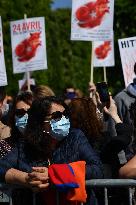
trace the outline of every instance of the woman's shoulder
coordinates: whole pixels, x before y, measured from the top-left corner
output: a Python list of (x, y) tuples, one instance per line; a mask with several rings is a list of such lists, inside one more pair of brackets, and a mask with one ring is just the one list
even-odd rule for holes
[(70, 130), (70, 134), (79, 134), (83, 132), (79, 129), (77, 128), (71, 128)]
[(71, 128), (70, 131), (70, 135), (79, 136), (86, 136), (84, 134), (80, 129), (76, 128)]

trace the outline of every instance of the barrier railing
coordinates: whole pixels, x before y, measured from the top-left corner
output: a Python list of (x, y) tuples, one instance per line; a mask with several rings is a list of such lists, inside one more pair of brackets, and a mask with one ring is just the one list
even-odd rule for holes
[[(93, 179), (91, 180), (87, 180), (86, 183), (86, 187), (94, 188), (98, 187), (104, 189), (104, 199), (105, 205), (109, 205), (108, 194), (108, 188), (123, 187), (124, 189), (124, 187), (128, 188), (129, 194), (129, 205), (133, 205), (133, 188), (136, 187), (136, 180), (130, 179)], [(9, 186), (4, 184), (0, 184), (0, 202), (7, 202), (10, 204), (8, 205), (12, 205), (12, 201), (11, 197), (5, 194), (6, 192), (4, 191), (8, 190), (7, 191), (9, 190)], [(33, 195), (33, 205), (36, 205), (35, 199), (35, 195)], [(59, 201), (57, 197), (56, 200), (56, 204), (59, 205)]]
[(100, 187), (104, 189), (104, 197), (105, 205), (108, 205), (108, 188), (111, 187), (113, 188), (118, 187), (124, 187), (128, 188), (129, 194), (129, 205), (133, 205), (133, 188), (136, 187), (136, 180), (130, 179), (94, 179), (90, 180), (87, 180), (86, 182), (86, 186), (89, 187), (93, 188)]

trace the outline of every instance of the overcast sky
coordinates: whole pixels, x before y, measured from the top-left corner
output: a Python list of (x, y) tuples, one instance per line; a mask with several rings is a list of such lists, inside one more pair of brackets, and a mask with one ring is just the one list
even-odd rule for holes
[(71, 3), (72, 5), (71, 1), (73, 0), (54, 0), (54, 4), (52, 6), (53, 9), (59, 8), (70, 7), (71, 7)]

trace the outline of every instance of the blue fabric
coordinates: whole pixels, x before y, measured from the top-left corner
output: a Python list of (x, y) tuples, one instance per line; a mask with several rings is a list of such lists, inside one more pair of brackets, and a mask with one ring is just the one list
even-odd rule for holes
[(129, 84), (127, 88), (127, 92), (131, 94), (132, 96), (136, 97), (136, 85), (132, 83), (130, 84)]
[(73, 170), (71, 166), (68, 164), (68, 166), (72, 174), (75, 175)]
[(77, 188), (80, 186), (76, 183), (67, 183), (63, 184), (56, 184), (57, 190), (61, 191), (62, 192), (66, 192), (72, 188)]

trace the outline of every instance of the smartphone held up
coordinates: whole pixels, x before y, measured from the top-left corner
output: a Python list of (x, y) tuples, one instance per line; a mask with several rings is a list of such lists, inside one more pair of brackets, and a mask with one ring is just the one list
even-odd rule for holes
[(99, 93), (99, 96), (102, 103), (106, 103), (105, 104), (107, 108), (110, 106), (110, 97), (108, 88), (108, 84), (105, 82), (100, 82), (96, 83), (97, 92)]

